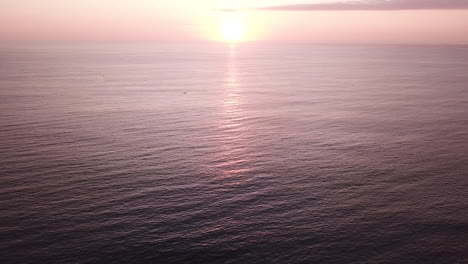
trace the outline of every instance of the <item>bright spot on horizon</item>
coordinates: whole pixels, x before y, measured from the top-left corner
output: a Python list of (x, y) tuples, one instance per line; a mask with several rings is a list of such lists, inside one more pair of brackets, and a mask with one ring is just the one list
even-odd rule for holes
[(233, 42), (237, 42), (242, 41), (245, 35), (246, 31), (246, 27), (244, 23), (241, 19), (241, 18), (235, 15), (231, 15), (231, 16), (224, 17), (221, 22), (220, 28), (220, 32), (224, 41)]

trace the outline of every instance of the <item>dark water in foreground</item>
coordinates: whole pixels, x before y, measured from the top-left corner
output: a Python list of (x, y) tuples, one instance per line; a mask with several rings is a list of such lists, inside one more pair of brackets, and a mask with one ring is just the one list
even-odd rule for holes
[(343, 47), (269, 46), (211, 47), (159, 46), (151, 48), (29, 48), (1, 49), (0, 61), (0, 263), (382, 263), (468, 263), (468, 47)]

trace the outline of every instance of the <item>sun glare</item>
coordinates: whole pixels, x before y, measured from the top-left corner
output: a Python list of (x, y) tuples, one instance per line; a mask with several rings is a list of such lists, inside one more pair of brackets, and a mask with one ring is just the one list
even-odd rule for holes
[(243, 22), (240, 18), (235, 16), (230, 16), (232, 17), (225, 17), (221, 23), (220, 30), (220, 32), (224, 41), (235, 42), (237, 42), (242, 41), (245, 34), (245, 26)]

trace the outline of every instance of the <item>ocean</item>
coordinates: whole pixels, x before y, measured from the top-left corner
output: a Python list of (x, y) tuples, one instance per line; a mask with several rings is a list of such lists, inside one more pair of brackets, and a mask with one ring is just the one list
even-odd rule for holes
[(459, 264), (468, 262), (468, 46), (346, 46), (258, 44), (225, 45), (221, 44), (179, 45), (34, 46), (2, 47), (0, 51), (0, 263), (232, 263), (411, 264), (426, 263)]

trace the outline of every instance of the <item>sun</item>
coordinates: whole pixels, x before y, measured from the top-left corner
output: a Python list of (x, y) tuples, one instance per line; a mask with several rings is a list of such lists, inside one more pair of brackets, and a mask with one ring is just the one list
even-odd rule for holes
[(236, 16), (228, 16), (230, 17), (225, 17), (222, 21), (220, 27), (220, 31), (222, 38), (224, 41), (233, 42), (237, 42), (242, 41), (245, 36), (245, 31), (246, 31), (244, 22), (238, 17)]

